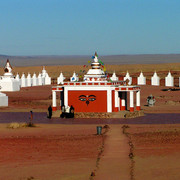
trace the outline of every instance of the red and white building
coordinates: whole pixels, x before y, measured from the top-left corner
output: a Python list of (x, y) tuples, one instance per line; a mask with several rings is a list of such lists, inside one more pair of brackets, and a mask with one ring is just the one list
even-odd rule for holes
[[(92, 67), (87, 73), (84, 77), (84, 81), (78, 82), (66, 82), (62, 85), (54, 86), (52, 88), (52, 107), (53, 111), (55, 111), (63, 106), (67, 107), (72, 105), (76, 112), (115, 112), (127, 110), (128, 106), (132, 113), (135, 109), (139, 111), (140, 109), (140, 86), (132, 86), (126, 85), (126, 81), (108, 81), (107, 77), (105, 73), (101, 68), (101, 65), (98, 60), (96, 52), (95, 54), (94, 60), (91, 64)], [(57, 93), (60, 98), (58, 100), (59, 102), (56, 101)]]

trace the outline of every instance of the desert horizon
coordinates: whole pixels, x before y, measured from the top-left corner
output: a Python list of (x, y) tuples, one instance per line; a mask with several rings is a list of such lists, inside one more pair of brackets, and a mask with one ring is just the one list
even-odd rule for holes
[[(37, 74), (42, 71), (42, 68), (44, 65), (48, 73), (52, 78), (57, 78), (61, 71), (68, 79), (74, 71), (79, 75), (83, 76), (87, 72), (90, 67), (90, 61), (92, 61), (91, 56), (4, 56), (0, 55), (0, 75), (4, 74), (3, 68), (8, 58), (13, 68), (14, 75), (16, 75), (18, 72), (21, 76), (24, 72), (26, 76), (29, 72), (31, 74), (36, 73)], [(127, 71), (134, 76), (138, 76), (141, 71), (148, 77), (153, 75), (154, 71), (160, 72), (160, 77), (163, 78), (165, 77), (168, 71), (172, 71), (172, 75), (178, 77), (179, 73), (176, 72), (180, 70), (180, 54), (174, 54), (162, 55), (155, 54), (153, 55), (121, 55), (103, 56), (99, 56), (99, 59), (103, 62), (107, 72), (111, 74), (115, 71), (117, 75), (125, 75)]]
[[(25, 56), (16, 56), (0, 55), (0, 66), (2, 67), (4, 66), (7, 59), (9, 59), (11, 63), (11, 65), (15, 67), (22, 66), (43, 66), (63, 65), (84, 65), (88, 64), (88, 61), (91, 61), (91, 55), (53, 55)], [(116, 64), (120, 65), (127, 64), (155, 64), (172, 63), (176, 63), (180, 62), (180, 54), (138, 54), (130, 55), (126, 54), (118, 55), (100, 55), (99, 53), (99, 59), (106, 64), (110, 64), (114, 65)]]

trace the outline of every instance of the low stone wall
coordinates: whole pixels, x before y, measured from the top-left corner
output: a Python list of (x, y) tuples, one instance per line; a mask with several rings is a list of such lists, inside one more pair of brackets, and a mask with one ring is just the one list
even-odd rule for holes
[[(102, 112), (104, 113), (92, 112), (77, 112), (79, 113), (75, 112), (74, 114), (74, 118), (103, 118), (101, 119), (108, 118), (133, 118), (137, 117), (144, 116), (144, 112), (142, 110), (140, 111), (136, 111), (132, 112), (128, 111), (122, 111), (110, 113)], [(58, 110), (54, 112), (53, 111), (52, 118), (55, 117), (60, 117), (61, 112), (62, 111)]]
[(75, 113), (75, 118), (133, 118), (141, 116), (144, 116), (144, 112), (142, 111), (136, 111), (132, 112), (128, 111), (119, 111), (121, 112), (105, 113), (94, 113), (96, 112), (92, 113), (84, 112), (79, 113)]
[(80, 113), (75, 113), (75, 118), (111, 118), (112, 114), (111, 116), (112, 113), (103, 113), (89, 112), (78, 112)]
[(133, 118), (137, 117), (144, 116), (144, 112), (141, 110), (142, 111), (138, 111), (130, 112), (124, 115), (126, 116), (123, 117), (128, 118)]

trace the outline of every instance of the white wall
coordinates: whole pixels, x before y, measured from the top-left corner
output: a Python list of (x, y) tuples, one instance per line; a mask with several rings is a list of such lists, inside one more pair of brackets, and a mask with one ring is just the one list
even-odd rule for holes
[(15, 79), (11, 78), (4, 78), (0, 80), (1, 91), (19, 91), (20, 90), (19, 81)]
[(0, 106), (8, 106), (8, 96), (6, 96), (6, 94), (0, 92)]

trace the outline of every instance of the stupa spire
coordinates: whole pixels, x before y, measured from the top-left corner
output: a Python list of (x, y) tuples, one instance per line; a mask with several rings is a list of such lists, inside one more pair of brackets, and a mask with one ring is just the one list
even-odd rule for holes
[(12, 67), (9, 61), (9, 60), (8, 58), (5, 66), (4, 69), (5, 72), (11, 72), (12, 71)]
[(98, 56), (96, 51), (93, 57), (92, 55), (93, 62), (91, 64), (91, 70), (90, 68), (85, 76), (84, 74), (84, 79), (86, 82), (89, 81), (107, 81), (106, 79), (108, 78), (105, 76), (105, 72), (101, 69), (101, 63), (102, 63), (99, 59), (98, 61)]
[(4, 76), (8, 77), (13, 76), (12, 71), (12, 67), (9, 61), (9, 59), (7, 59), (6, 65), (4, 67), (4, 73), (5, 71)]
[(94, 63), (100, 63), (98, 61), (98, 57), (97, 52), (95, 52), (94, 59)]
[(98, 57), (97, 52), (95, 50), (95, 55), (93, 56)]

